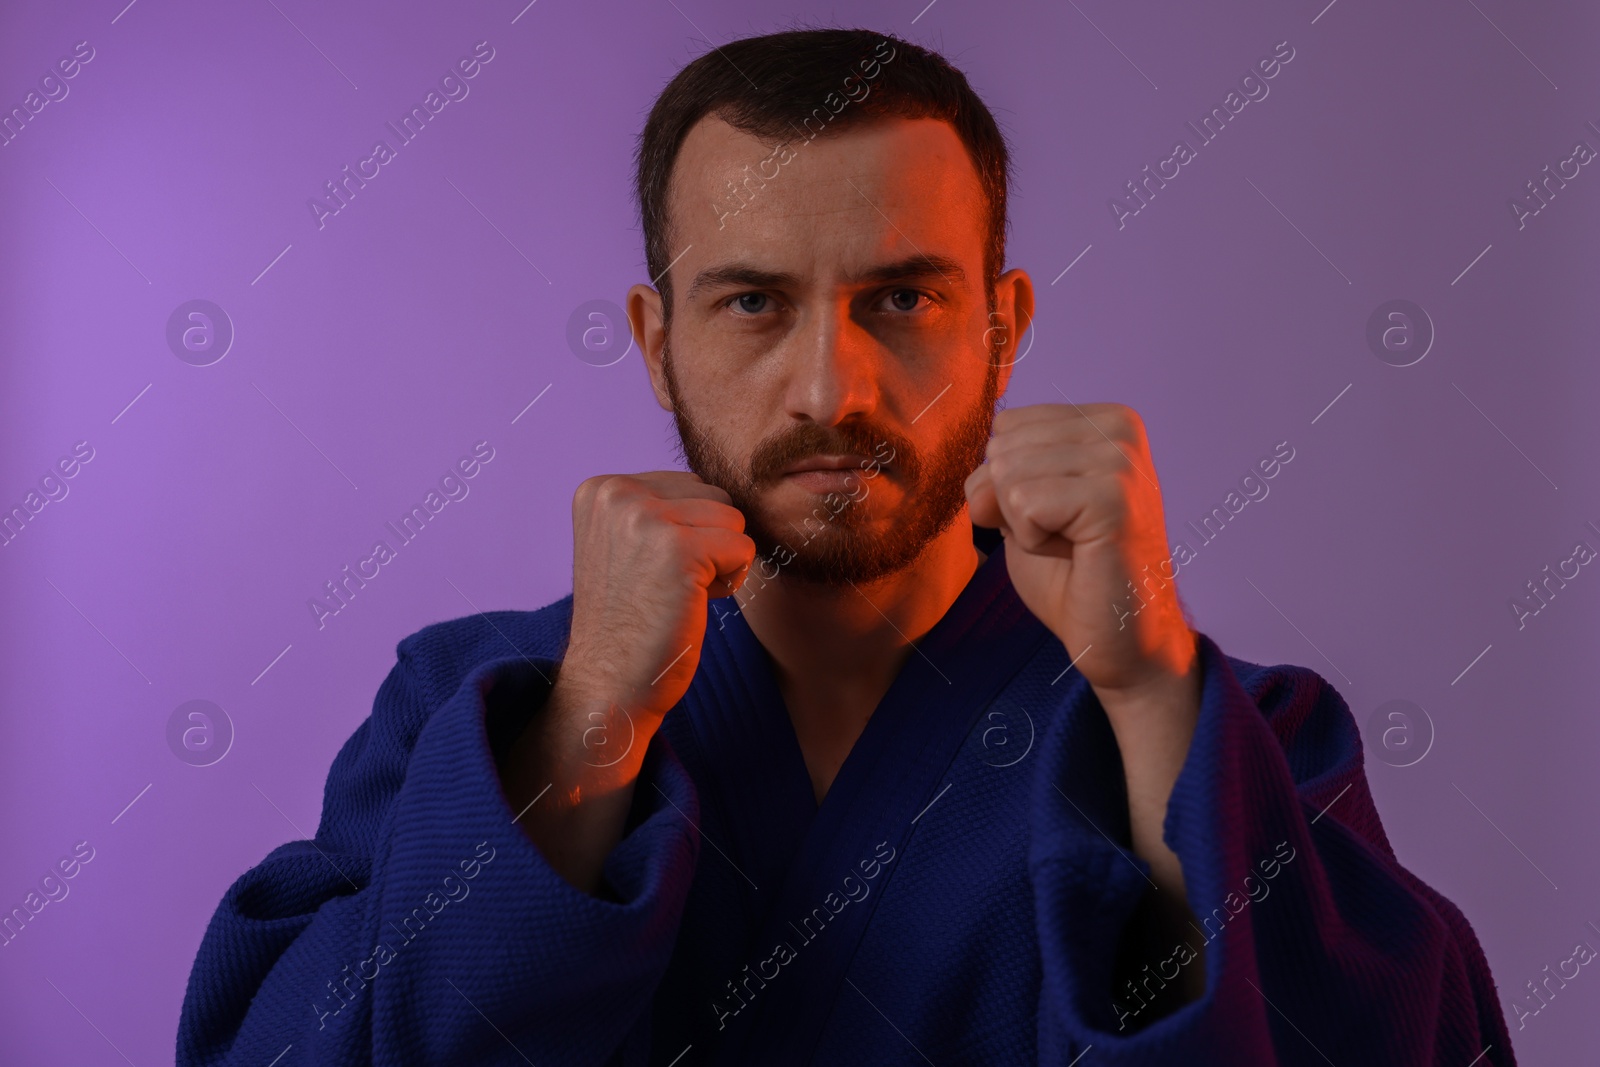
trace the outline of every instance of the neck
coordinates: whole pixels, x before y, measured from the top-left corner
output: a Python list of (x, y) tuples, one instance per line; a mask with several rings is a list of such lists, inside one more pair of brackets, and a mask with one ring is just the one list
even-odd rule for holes
[(921, 556), (906, 569), (869, 583), (828, 587), (779, 578), (761, 590), (742, 611), (751, 629), (772, 658), (785, 696), (802, 691), (817, 696), (882, 695), (912, 651), (911, 646), (934, 626), (960, 594), (986, 556), (972, 543), (970, 518), (964, 509), (950, 527), (930, 542)]

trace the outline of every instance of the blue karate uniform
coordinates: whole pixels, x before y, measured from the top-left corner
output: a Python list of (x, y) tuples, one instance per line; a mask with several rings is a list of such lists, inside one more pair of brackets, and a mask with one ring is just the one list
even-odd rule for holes
[[(993, 530), (974, 537), (989, 555), (942, 619), (918, 641), (819, 806), (767, 654), (729, 596), (710, 601), (701, 663), (691, 686), (649, 743), (623, 838), (606, 860), (600, 893), (589, 896), (563, 881), (514, 822), (495, 765), (547, 696), (569, 633), (571, 595), (538, 611), (493, 611), (431, 625), (403, 639), (370, 713), (332, 763), (316, 839), (280, 845), (229, 887), (206, 930), (189, 979), (177, 1037), (177, 1063), (195, 1065), (518, 1064), (546, 1067), (851, 1064), (1243, 1065), (1509, 1065), (1515, 1060), (1485, 955), (1460, 910), (1397, 863), (1368, 791), (1358, 730), (1340, 694), (1309, 668), (1238, 661), (1200, 633), (1203, 688), (1198, 726), (1168, 805), (1164, 839), (1181, 860), (1195, 925), (1182, 944), (1141, 946), (1129, 967), (1125, 939), (1152, 892), (1149, 864), (1132, 852), (1122, 762), (1104, 710), (1062, 645), (1018, 599)], [(1159, 995), (1186, 968), (1204, 968), (1203, 996), (1163, 1016)]]

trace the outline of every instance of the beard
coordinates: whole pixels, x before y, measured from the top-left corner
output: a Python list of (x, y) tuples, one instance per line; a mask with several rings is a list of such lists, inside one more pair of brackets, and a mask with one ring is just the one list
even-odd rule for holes
[[(739, 465), (709, 432), (709, 423), (690, 414), (673, 372), (669, 339), (662, 347), (663, 375), (672, 404), (682, 459), (698, 478), (725, 491), (745, 519), (745, 533), (755, 543), (758, 563), (768, 561), (754, 573), (770, 579), (773, 571), (798, 581), (827, 586), (868, 583), (904, 570), (919, 559), (931, 541), (947, 530), (966, 506), (965, 479), (983, 462), (998, 400), (999, 362), (990, 357), (982, 393), (926, 458), (909, 439), (866, 420), (852, 420), (833, 427), (800, 421), (760, 442), (744, 465)], [(783, 470), (793, 463), (820, 454), (854, 454), (876, 458), (879, 470), (856, 470), (856, 484), (849, 492), (813, 496), (814, 504), (804, 515), (786, 516), (768, 510), (762, 492), (780, 484)], [(874, 519), (866, 503), (884, 479), (893, 480), (903, 491), (903, 502), (888, 515)]]

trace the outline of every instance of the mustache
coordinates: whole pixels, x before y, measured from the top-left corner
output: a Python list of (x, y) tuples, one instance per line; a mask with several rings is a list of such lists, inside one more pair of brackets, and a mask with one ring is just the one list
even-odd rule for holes
[(863, 466), (873, 465), (886, 470), (894, 470), (902, 479), (914, 484), (920, 471), (920, 462), (909, 442), (903, 437), (863, 423), (847, 424), (832, 429), (809, 423), (798, 426), (775, 439), (759, 446), (749, 461), (750, 474), (755, 484), (767, 484), (778, 480), (785, 468), (796, 462), (820, 455), (859, 455), (867, 458), (862, 461)]

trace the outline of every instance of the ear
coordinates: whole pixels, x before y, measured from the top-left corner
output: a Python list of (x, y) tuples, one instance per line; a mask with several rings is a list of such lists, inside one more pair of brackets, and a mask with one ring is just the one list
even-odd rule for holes
[(1004, 339), (997, 357), (1000, 364), (997, 386), (999, 395), (1004, 397), (1012, 371), (1019, 360), (1027, 354), (1037, 335), (1027, 338), (1027, 348), (1022, 347), (1024, 338), (1034, 321), (1034, 289), (1028, 272), (1015, 267), (1000, 276), (996, 283), (996, 313), (1005, 324)]
[(640, 349), (650, 377), (651, 385), (659, 404), (664, 410), (671, 411), (672, 407), (662, 367), (662, 357), (667, 335), (663, 324), (661, 295), (651, 286), (636, 283), (628, 292), (626, 299), (626, 311), (634, 341)]

